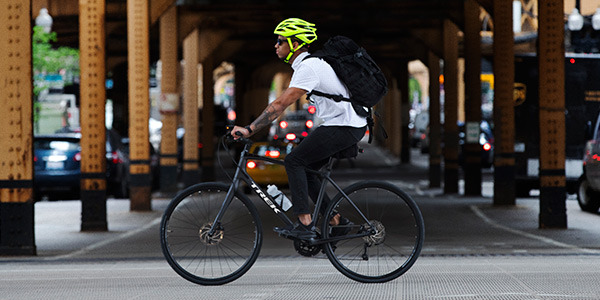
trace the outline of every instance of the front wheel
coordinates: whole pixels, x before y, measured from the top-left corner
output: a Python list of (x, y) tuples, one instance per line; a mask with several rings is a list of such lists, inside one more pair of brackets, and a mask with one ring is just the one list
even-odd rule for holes
[(322, 231), (324, 238), (343, 235), (356, 237), (328, 243), (323, 245), (326, 254), (336, 269), (346, 276), (356, 281), (368, 283), (378, 283), (390, 281), (400, 276), (413, 266), (419, 255), (424, 242), (424, 222), (420, 211), (413, 199), (407, 194), (395, 186), (386, 182), (376, 181), (365, 181), (352, 185), (344, 190), (351, 203), (340, 193), (332, 200), (326, 212), (327, 221), (338, 213), (346, 220), (335, 227), (326, 222), (322, 225)]
[(216, 217), (223, 204), (229, 189), (228, 185), (217, 183), (202, 183), (190, 187), (178, 194), (170, 203), (163, 216), (160, 228), (160, 240), (163, 253), (169, 264), (180, 276), (194, 283), (205, 285), (218, 285), (228, 283), (242, 276), (253, 264), (257, 259), (262, 243), (262, 227), (258, 213), (251, 201), (244, 195), (236, 192), (220, 221), (214, 228), (214, 232), (210, 232)]

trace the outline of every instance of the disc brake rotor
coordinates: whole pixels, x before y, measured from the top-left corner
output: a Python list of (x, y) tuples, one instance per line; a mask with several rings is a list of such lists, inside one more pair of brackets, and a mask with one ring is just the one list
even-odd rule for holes
[(222, 228), (217, 228), (212, 235), (209, 235), (209, 232), (212, 226), (212, 223), (208, 223), (206, 224), (200, 228), (199, 233), (200, 240), (205, 244), (208, 245), (215, 245), (219, 244), (222, 240), (224, 236), (224, 232)]
[(370, 246), (374, 245), (378, 245), (384, 242), (386, 234), (385, 230), (385, 226), (379, 221), (375, 220), (371, 220), (372, 227), (367, 224), (363, 225), (367, 228), (371, 228), (375, 230), (375, 233), (371, 235), (363, 237), (363, 240)]

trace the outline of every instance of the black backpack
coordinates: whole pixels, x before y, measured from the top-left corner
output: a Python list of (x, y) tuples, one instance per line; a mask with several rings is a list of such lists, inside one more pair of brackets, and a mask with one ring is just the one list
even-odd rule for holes
[[(331, 38), (324, 44), (323, 48), (310, 55), (305, 58), (316, 57), (325, 60), (332, 68), (341, 81), (345, 84), (351, 94), (350, 98), (346, 98), (340, 95), (333, 95), (314, 90), (308, 93), (307, 96), (316, 95), (329, 98), (337, 102), (342, 101), (346, 101), (351, 102), (354, 109), (357, 114), (367, 118), (370, 133), (374, 125), (372, 114), (372, 107), (380, 101), (387, 92), (387, 81), (382, 71), (368, 54), (365, 49), (361, 47), (349, 38), (342, 36), (336, 36)], [(372, 141), (372, 134), (370, 134), (369, 143)], [(384, 137), (388, 138), (384, 129)]]

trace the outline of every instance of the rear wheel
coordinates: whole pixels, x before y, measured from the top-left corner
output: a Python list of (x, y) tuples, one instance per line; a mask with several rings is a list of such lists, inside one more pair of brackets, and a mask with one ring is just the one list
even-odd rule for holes
[(600, 207), (600, 193), (593, 190), (590, 186), (585, 174), (580, 177), (578, 187), (577, 193), (577, 197), (580, 208), (584, 211), (596, 213)]
[(190, 187), (183, 191), (171, 201), (163, 216), (160, 229), (160, 236), (162, 251), (169, 264), (180, 276), (194, 283), (205, 285), (218, 285), (230, 282), (240, 277), (251, 267), (258, 257), (262, 243), (262, 227), (256, 208), (248, 198), (237, 192), (221, 219), (220, 223), (216, 225), (214, 233), (209, 232), (226, 197), (229, 187), (228, 185), (216, 183), (202, 183)]
[(326, 213), (325, 221), (330, 219), (338, 213), (344, 218), (348, 219), (349, 223), (333, 226), (326, 222), (322, 225), (322, 231), (324, 238), (330, 238), (334, 232), (350, 235), (364, 235), (362, 236), (329, 243), (323, 245), (326, 254), (331, 262), (341, 273), (354, 280), (367, 283), (379, 283), (395, 279), (410, 269), (419, 256), (424, 240), (424, 222), (420, 211), (413, 199), (407, 194), (395, 186), (386, 182), (374, 181), (368, 181), (355, 184), (343, 190), (356, 206), (359, 211), (348, 201), (343, 196), (338, 194), (331, 202)]

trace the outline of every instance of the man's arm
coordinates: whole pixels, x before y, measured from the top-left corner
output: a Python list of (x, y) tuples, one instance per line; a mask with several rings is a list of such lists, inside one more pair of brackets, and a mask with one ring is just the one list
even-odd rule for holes
[[(253, 133), (259, 131), (265, 127), (270, 125), (285, 109), (305, 94), (308, 92), (305, 90), (293, 87), (290, 87), (283, 92), (281, 96), (280, 96), (266, 107), (259, 117), (254, 120), (249, 126)], [(238, 131), (242, 133), (245, 138), (251, 135), (247, 129), (243, 127), (235, 126), (232, 131), (233, 132)]]

